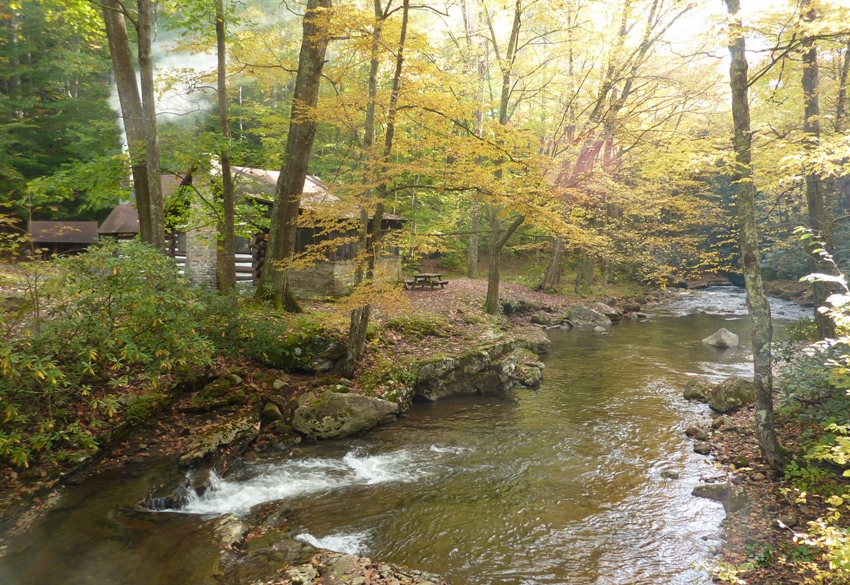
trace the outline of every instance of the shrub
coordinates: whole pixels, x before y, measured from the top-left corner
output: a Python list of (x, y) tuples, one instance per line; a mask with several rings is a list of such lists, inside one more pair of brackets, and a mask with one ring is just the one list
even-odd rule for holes
[(12, 327), (0, 313), (0, 322), (5, 338), (0, 348), (0, 457), (24, 467), (34, 455), (53, 448), (90, 450), (96, 446), (97, 429), (119, 409), (114, 393), (123, 392), (132, 380), (147, 380), (156, 391), (164, 375), (191, 371), (211, 364), (213, 346), (200, 330), (206, 307), (202, 298), (179, 274), (173, 260), (154, 249), (138, 243), (123, 244), (105, 243), (80, 255), (56, 260), (45, 281), (37, 281), (27, 292), (31, 309), (24, 320)]

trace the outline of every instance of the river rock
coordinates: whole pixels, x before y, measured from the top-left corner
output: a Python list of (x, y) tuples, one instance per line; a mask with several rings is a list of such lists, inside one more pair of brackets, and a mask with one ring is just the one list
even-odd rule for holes
[(702, 340), (702, 343), (719, 348), (727, 348), (736, 347), (739, 342), (738, 336), (724, 328), (721, 328), (712, 335), (707, 337)]
[(670, 479), (675, 480), (679, 479), (680, 475), (679, 472), (672, 470), (663, 470), (661, 473), (661, 477), (665, 479)]
[(695, 453), (703, 455), (709, 455), (711, 451), (711, 446), (709, 442), (705, 441), (697, 441), (694, 445), (693, 449)]
[(697, 427), (688, 427), (685, 431), (685, 435), (698, 441), (708, 441), (709, 436), (706, 430)]
[(325, 439), (343, 437), (351, 435), (375, 426), (389, 415), (395, 414), (399, 409), (398, 404), (386, 400), (355, 394), (345, 394), (326, 392), (319, 394), (307, 392), (298, 399), (298, 406), (293, 415), (292, 427), (301, 434)]
[(244, 523), (235, 514), (229, 513), (216, 520), (214, 531), (220, 542), (221, 547), (225, 549), (232, 548), (243, 540), (245, 534), (247, 534), (249, 527)]
[(611, 319), (601, 313), (589, 308), (580, 306), (574, 306), (569, 313), (568, 322), (574, 327), (578, 327), (600, 325), (611, 325)]
[(217, 398), (222, 397), (230, 391), (231, 387), (231, 382), (225, 378), (220, 378), (213, 381), (206, 385), (202, 390), (202, 394), (210, 397)]
[(706, 403), (708, 402), (711, 391), (711, 386), (702, 380), (696, 379), (690, 379), (687, 383), (682, 395), (686, 399)]
[(776, 519), (777, 523), (781, 527), (793, 528), (798, 522), (798, 517), (794, 514), (788, 514), (786, 515), (781, 515)]
[(247, 417), (241, 419), (225, 421), (213, 427), (194, 439), (186, 451), (179, 459), (179, 465), (184, 466), (190, 466), (196, 464), (202, 460), (218, 453), (220, 449), (231, 445), (244, 446), (256, 439), (259, 434), (259, 421), (253, 417)]
[(743, 488), (737, 487), (731, 490), (723, 502), (724, 509), (727, 514), (733, 513), (746, 507), (748, 503), (748, 500), (746, 492)]
[(547, 344), (540, 341), (546, 338), (542, 331), (530, 329), (531, 336), (515, 339), (506, 339), (493, 342), (457, 356), (439, 356), (420, 361), (415, 367), (416, 376), (415, 395), (432, 402), (453, 395), (469, 395), (498, 393), (517, 386), (535, 387), (542, 376), (544, 366), (537, 358), (537, 352), (529, 347), (545, 351)]
[(446, 582), (441, 576), (387, 563), (373, 561), (364, 557), (359, 557), (344, 553), (325, 551), (320, 551), (307, 563), (289, 568), (282, 574), (289, 582), (304, 585), (365, 585), (371, 583), (385, 585), (436, 585)]
[(545, 327), (551, 327), (559, 325), (561, 321), (561, 317), (545, 313), (537, 313), (531, 316), (530, 322), (534, 324), (541, 325)]
[(726, 414), (734, 412), (745, 406), (753, 403), (754, 399), (754, 392), (752, 386), (752, 381), (739, 377), (731, 377), (716, 385), (711, 392), (708, 403), (711, 409), (722, 414)]
[(623, 313), (619, 308), (612, 307), (607, 304), (599, 302), (594, 302), (589, 307), (590, 309), (607, 317), (612, 321), (618, 321), (622, 319)]
[(640, 303), (636, 302), (628, 302), (623, 304), (623, 310), (626, 312), (639, 312), (642, 308)]
[(595, 326), (593, 330), (598, 333), (608, 333), (606, 328), (601, 326)]
[(273, 422), (282, 420), (283, 416), (278, 406), (272, 403), (266, 403), (261, 413), (260, 417), (262, 425), (265, 426)]
[(731, 487), (726, 483), (703, 483), (695, 486), (692, 491), (693, 496), (705, 498), (714, 501), (722, 503), (727, 497)]
[(749, 459), (746, 455), (741, 454), (734, 456), (731, 462), (736, 468), (740, 468), (747, 467), (750, 463)]
[[(497, 367), (500, 368), (502, 374), (507, 376), (513, 381), (524, 387), (531, 388), (537, 387), (542, 379), (545, 366), (538, 358), (536, 354), (524, 348), (518, 348), (497, 362)], [(501, 377), (499, 381), (501, 384)]]

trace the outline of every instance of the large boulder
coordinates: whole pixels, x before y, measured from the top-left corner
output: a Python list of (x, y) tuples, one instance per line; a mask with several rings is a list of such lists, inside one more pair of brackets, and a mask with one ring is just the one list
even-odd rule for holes
[(574, 327), (592, 326), (599, 325), (611, 325), (611, 319), (603, 314), (590, 308), (579, 306), (571, 308), (568, 318), (569, 323)]
[(754, 393), (751, 380), (739, 377), (731, 377), (716, 385), (712, 390), (709, 399), (708, 404), (711, 409), (717, 412), (724, 414), (732, 413), (743, 407), (753, 403), (754, 399)]
[(738, 336), (724, 328), (721, 328), (712, 335), (703, 339), (702, 343), (719, 348), (727, 348), (736, 347), (739, 342)]
[(506, 375), (513, 381), (523, 387), (534, 387), (538, 386), (543, 376), (544, 365), (539, 360), (537, 355), (530, 351), (524, 348), (518, 348), (500, 360), (499, 365), (502, 373)]
[(373, 427), (390, 415), (395, 414), (399, 409), (398, 404), (386, 400), (355, 394), (343, 394), (332, 392), (326, 392), (319, 394), (309, 392), (299, 397), (298, 406), (293, 415), (292, 427), (301, 434), (326, 439), (348, 436)]
[(615, 308), (604, 303), (598, 302), (594, 302), (588, 307), (592, 310), (605, 316), (612, 321), (618, 321), (622, 319), (623, 315), (623, 311), (618, 308)]

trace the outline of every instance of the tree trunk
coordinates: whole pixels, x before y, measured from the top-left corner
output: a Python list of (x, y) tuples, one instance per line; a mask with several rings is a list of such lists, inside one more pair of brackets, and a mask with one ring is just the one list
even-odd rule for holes
[(848, 80), (850, 77), (850, 41), (848, 41), (844, 48), (844, 52), (836, 103), (835, 130), (838, 133), (844, 133), (848, 128), (848, 86)]
[[(385, 206), (384, 202), (387, 192), (387, 184), (383, 179), (387, 174), (394, 141), (395, 125), (401, 86), (401, 77), (404, 61), (404, 54), (409, 16), (409, 0), (402, 0), (402, 21), (387, 118), (387, 125), (382, 156), (382, 163), (378, 172), (381, 181), (377, 187), (378, 197), (371, 223), (366, 219), (367, 234), (364, 251), (367, 255), (366, 279), (373, 282), (381, 249), (380, 244), (383, 234), (382, 224)], [(368, 303), (360, 309), (352, 311), (347, 351), (340, 370), (343, 375), (350, 378), (353, 374), (356, 363), (362, 355), (372, 307)], [(377, 92), (377, 67), (371, 67), (369, 83), (369, 104), (371, 108), (371, 121), (366, 127), (374, 125), (374, 103)], [(380, 22), (386, 17), (381, 13), (379, 0), (375, 0), (374, 4), (378, 23), (375, 28), (376, 35), (373, 47), (373, 65), (377, 60), (377, 43), (381, 28)]]
[[(817, 248), (821, 248), (831, 255), (834, 251), (832, 189), (827, 189), (819, 172), (812, 169), (806, 169), (806, 192), (809, 221), (809, 227), (814, 233), (818, 242)], [(802, 40), (803, 61), (802, 85), (805, 109), (804, 132), (806, 136), (805, 149), (810, 150), (817, 147), (820, 137), (819, 74), (817, 48), (814, 39), (807, 38)], [(815, 319), (820, 339), (832, 338), (836, 336), (835, 322), (826, 312), (822, 312), (820, 308), (827, 308), (826, 298), (837, 291), (830, 283), (815, 281), (813, 285), (813, 298), (815, 305)], [(824, 257), (822, 253), (811, 253), (810, 258), (810, 268), (813, 273), (830, 273), (834, 267)], [(811, 23), (815, 18), (815, 11), (811, 9), (809, 0), (803, 2), (804, 20)]]
[[(473, 113), (476, 135), (481, 139), (484, 129), (484, 109), (486, 105), (486, 97), (485, 93), (487, 74), (486, 52), (487, 48), (486, 39), (482, 38), (475, 42), (476, 29), (482, 25), (480, 9), (473, 11), (474, 4), (467, 4), (465, 0), (461, 0), (466, 44), (469, 56), (465, 63), (465, 74), (470, 75), (475, 72), (478, 81), (475, 92), (476, 107)], [(470, 229), (467, 262), (467, 276), (472, 279), (478, 278), (479, 239), (480, 219), (480, 207), (478, 201), (472, 200), (470, 204)], [(475, 22), (473, 26), (473, 17)]]
[(217, 248), (217, 289), (223, 294), (229, 294), (236, 285), (235, 258), (235, 207), (229, 143), (230, 137), (226, 66), (227, 62), (224, 0), (216, 0), (217, 77), (217, 90), (220, 127), (224, 144), (220, 154), (222, 183), (222, 215), (219, 225), (219, 240)]
[(164, 218), (164, 209), (161, 184), (160, 158), (157, 131), (156, 108), (151, 45), (152, 7), (150, 0), (138, 0), (137, 38), (142, 100), (143, 122), (146, 146), (151, 229), (151, 244), (161, 250), (165, 251)]
[(484, 307), (484, 311), (489, 314), (498, 314), (500, 308), (499, 299), (501, 251), (509, 239), (524, 220), (523, 216), (518, 217), (502, 232), (502, 221), (498, 214), (499, 210), (491, 208), (489, 212), (490, 234), (490, 251), (488, 275), (488, 287)]
[(147, 156), (145, 148), (146, 142), (143, 121), (143, 109), (135, 74), (129, 38), (120, 2), (116, 0), (105, 0), (102, 11), (113, 70), (126, 135), (140, 228), (140, 238), (142, 242), (153, 244), (153, 232), (149, 191)]
[(760, 270), (754, 199), (755, 194), (751, 168), (751, 146), (752, 138), (748, 97), (748, 68), (745, 52), (745, 41), (739, 15), (740, 0), (725, 0), (728, 11), (734, 19), (730, 27), (729, 48), (731, 58), (730, 73), (734, 135), (735, 164), (731, 178), (737, 192), (737, 206), (740, 244), (747, 297), (747, 303), (752, 323), (752, 340), (753, 346), (756, 437), (765, 461), (774, 469), (782, 469), (784, 463), (782, 449), (775, 434), (772, 394), (771, 354), (772, 326), (770, 309), (763, 287)]
[(553, 246), (552, 251), (543, 280), (538, 286), (536, 290), (548, 291), (553, 289), (559, 285), (561, 276), (563, 259), (565, 246), (564, 245), (564, 238), (557, 235), (553, 242)]
[[(522, 215), (518, 216), (502, 233), (502, 228), (500, 214), (502, 210), (497, 206), (489, 206), (488, 211), (490, 227), (490, 239), (488, 281), (488, 288), (483, 310), (490, 315), (499, 313), (500, 257), (501, 251), (509, 238), (524, 220)], [(487, 21), (491, 37), (491, 41), (502, 71), (502, 78), (499, 107), (499, 124), (503, 126), (507, 125), (509, 117), (509, 105), (511, 90), (512, 69), (516, 56), (522, 20), (522, 5), (521, 0), (516, 0), (515, 5), (513, 22), (507, 48), (503, 59), (499, 54), (495, 31), (488, 14)], [(503, 177), (503, 171), (501, 161), (497, 161), (494, 175), (498, 181)]]
[(477, 201), (472, 201), (470, 207), (470, 225), (469, 244), (468, 259), (467, 276), (471, 279), (477, 278), (478, 274), (479, 223), (479, 205)]
[(319, 89), (329, 38), (326, 13), (332, 7), (332, 0), (309, 0), (303, 20), (303, 34), (293, 97), (291, 118), (283, 164), (277, 184), (275, 201), (272, 210), (267, 254), (258, 294), (271, 299), (279, 310), (298, 312), (302, 310), (289, 285), (287, 265), (294, 257), (299, 209), (317, 124), (312, 110), (317, 105)]
[(580, 254), (580, 258), (576, 276), (575, 291), (577, 294), (581, 292), (582, 288), (592, 284), (596, 263), (595, 259), (589, 251), (583, 250)]

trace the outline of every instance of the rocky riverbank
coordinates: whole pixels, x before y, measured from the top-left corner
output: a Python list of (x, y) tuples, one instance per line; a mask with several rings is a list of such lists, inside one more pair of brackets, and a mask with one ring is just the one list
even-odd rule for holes
[(763, 461), (756, 438), (751, 380), (733, 377), (719, 384), (710, 384), (696, 379), (684, 389), (684, 398), (707, 403), (711, 409), (706, 424), (686, 428), (686, 435), (693, 439), (695, 452), (711, 457), (718, 462), (717, 473), (705, 475), (693, 491), (694, 496), (711, 499), (722, 504), (726, 513), (723, 528), (724, 541), (710, 565), (716, 581), (754, 585), (774, 585), (778, 583), (838, 583), (833, 572), (826, 569), (832, 562), (824, 554), (828, 549), (822, 545), (835, 540), (818, 541), (811, 535), (826, 527), (828, 518), (843, 530), (847, 530), (847, 522), (837, 511), (843, 504), (843, 498), (834, 499), (842, 483), (825, 470), (812, 466), (804, 460), (806, 435), (822, 427), (779, 411), (775, 426), (777, 435), (786, 452), (789, 463), (783, 472), (773, 469)]
[[(225, 475), (240, 460), (255, 461), (272, 452), (277, 456), (301, 442), (348, 436), (401, 417), (414, 399), (438, 400), (454, 395), (504, 392), (514, 388), (535, 388), (544, 372), (539, 358), (549, 345), (544, 330), (551, 327), (606, 326), (616, 319), (639, 318), (651, 298), (610, 298), (584, 307), (567, 298), (505, 286), (504, 316), (494, 318), (480, 313), (480, 283), (458, 281), (445, 291), (408, 291), (412, 306), (426, 303), (429, 310), (398, 316), (378, 313), (379, 333), (373, 338), (357, 379), (347, 380), (331, 373), (342, 352), (330, 334), (314, 341), (302, 335), (287, 336), (285, 343), (262, 352), (270, 362), (280, 357), (315, 373), (296, 373), (245, 360), (221, 359), (208, 374), (171, 389), (165, 399), (152, 404), (143, 391), (120, 396), (121, 407), (112, 441), (91, 458), (70, 467), (47, 470), (33, 482), (33, 473), (3, 472), (1, 481), (9, 535), (21, 529), (56, 500), (61, 486), (80, 483), (93, 474), (142, 459), (171, 458), (184, 470), (210, 469)], [(365, 583), (440, 582), (439, 577), (417, 574), (406, 569), (315, 551), (286, 532), (286, 508), (274, 510), (275, 521), (253, 515), (247, 520), (220, 518), (221, 549), (228, 551), (219, 568), (222, 580), (233, 584), (283, 578), (279, 571), (298, 566), (305, 573), (284, 578), (306, 583), (317, 574), (326, 584), (340, 562), (358, 571)], [(181, 480), (154, 489), (138, 505), (143, 508), (177, 508), (189, 492), (199, 493), (212, 488), (206, 473), (191, 473), (192, 481)], [(121, 413), (145, 414), (142, 424), (121, 423)], [(271, 549), (297, 550), (307, 556), (285, 557)], [(243, 568), (254, 567), (250, 581)]]

